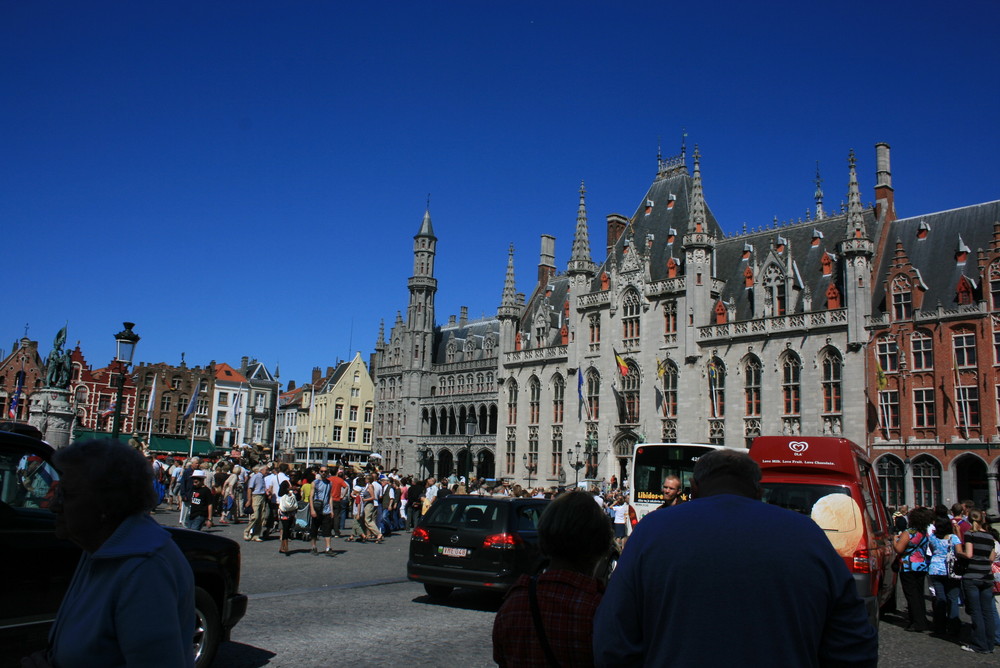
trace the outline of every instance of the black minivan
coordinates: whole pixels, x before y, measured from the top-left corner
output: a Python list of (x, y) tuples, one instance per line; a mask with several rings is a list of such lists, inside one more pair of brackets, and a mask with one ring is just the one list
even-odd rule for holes
[(411, 536), (407, 573), (410, 580), (423, 583), (427, 594), (436, 600), (444, 599), (457, 587), (503, 592), (510, 588), (520, 575), (540, 573), (545, 561), (538, 546), (537, 523), (549, 500), (468, 495), (451, 495), (436, 501)]

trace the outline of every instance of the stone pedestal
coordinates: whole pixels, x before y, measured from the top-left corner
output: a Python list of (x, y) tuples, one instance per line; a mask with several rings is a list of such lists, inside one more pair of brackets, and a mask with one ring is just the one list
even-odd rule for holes
[(70, 390), (46, 387), (32, 394), (29, 410), (29, 422), (41, 431), (44, 439), (54, 448), (61, 448), (68, 445), (72, 437), (72, 428), (74, 416), (74, 411), (69, 400)]

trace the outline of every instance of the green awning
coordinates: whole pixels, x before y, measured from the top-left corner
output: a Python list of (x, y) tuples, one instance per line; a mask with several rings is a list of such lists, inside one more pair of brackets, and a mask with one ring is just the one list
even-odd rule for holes
[[(191, 447), (191, 441), (189, 437), (177, 436), (153, 435), (148, 444), (150, 452), (165, 454), (187, 455)], [(195, 455), (213, 455), (217, 449), (210, 440), (195, 438), (193, 451)], [(110, 438), (110, 433), (90, 430), (78, 429), (74, 431), (74, 440), (97, 438)], [(131, 434), (120, 434), (119, 440), (126, 442), (131, 438)]]

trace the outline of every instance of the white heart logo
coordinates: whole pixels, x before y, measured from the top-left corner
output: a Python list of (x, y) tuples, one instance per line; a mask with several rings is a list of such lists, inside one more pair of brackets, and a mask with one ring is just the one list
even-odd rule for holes
[(806, 442), (796, 441), (798, 442), (790, 442), (789, 447), (793, 452), (801, 454), (802, 452), (806, 451), (808, 447), (808, 443)]

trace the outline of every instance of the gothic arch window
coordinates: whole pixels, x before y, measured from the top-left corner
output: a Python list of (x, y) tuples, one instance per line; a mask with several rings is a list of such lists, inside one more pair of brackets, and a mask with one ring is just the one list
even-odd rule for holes
[(782, 360), (782, 366), (783, 372), (782, 379), (783, 415), (793, 416), (801, 414), (801, 362), (799, 358), (794, 352), (787, 351)]
[(459, 373), (457, 380), (457, 393), (461, 394), (465, 393), (465, 376)]
[(930, 508), (941, 502), (941, 465), (937, 460), (927, 455), (920, 455), (914, 460), (911, 468), (913, 483), (915, 504)]
[(486, 375), (486, 384), (485, 388), (487, 392), (492, 392), (494, 388), (494, 376), (492, 372), (488, 372)]
[(713, 357), (707, 364), (709, 409), (709, 415), (713, 418), (722, 418), (725, 414), (725, 391), (726, 373), (725, 368), (721, 360), (717, 357)]
[(821, 355), (822, 377), (823, 414), (840, 414), (842, 410), (842, 378), (843, 362), (842, 357), (838, 351), (831, 349), (827, 349)]
[(761, 412), (762, 371), (763, 366), (759, 358), (755, 355), (749, 355), (745, 360), (743, 369), (744, 375), (745, 413), (746, 417), (759, 417)]
[(715, 319), (715, 324), (726, 324), (728, 313), (724, 302), (721, 299), (716, 302), (714, 309)]
[(456, 381), (454, 376), (450, 376), (448, 379), (448, 395), (452, 395), (455, 393)]
[(599, 419), (600, 399), (600, 389), (601, 381), (599, 373), (594, 369), (590, 369), (586, 375), (586, 407), (588, 420), (595, 421)]
[(453, 340), (448, 343), (446, 351), (446, 363), (452, 363), (456, 361), (456, 356), (458, 349), (457, 343)]
[(677, 334), (677, 305), (676, 300), (669, 300), (663, 303), (664, 325), (664, 333), (669, 336)]
[(598, 348), (601, 340), (601, 327), (600, 314), (593, 314), (588, 318), (589, 328), (589, 341), (591, 349), (594, 350)]
[(494, 354), (495, 341), (494, 336), (491, 334), (485, 338), (483, 345), (484, 351), (484, 355), (487, 357), (492, 357)]
[(507, 423), (513, 425), (517, 423), (518, 386), (516, 381), (512, 379), (507, 383), (507, 404), (508, 414)]
[(640, 318), (642, 310), (640, 298), (637, 291), (633, 289), (629, 289), (624, 295), (622, 303), (622, 335), (623, 343), (628, 344), (638, 344), (640, 337)]
[(622, 391), (625, 410), (625, 421), (629, 423), (638, 423), (640, 419), (640, 395), (641, 379), (639, 370), (634, 361), (630, 360), (627, 362), (628, 372), (622, 379)]
[(556, 374), (553, 378), (552, 382), (553, 398), (553, 422), (559, 424), (563, 422), (564, 418), (565, 386), (565, 381), (560, 374)]
[(959, 280), (956, 289), (956, 303), (960, 305), (971, 305), (974, 301), (973, 286), (966, 276), (962, 276)]
[(664, 417), (673, 418), (677, 416), (677, 406), (678, 384), (679, 375), (676, 364), (669, 360), (666, 360), (661, 363), (662, 385), (662, 400), (661, 411)]
[(768, 297), (772, 305), (772, 314), (775, 316), (785, 315), (787, 306), (786, 299), (786, 279), (784, 273), (776, 265), (772, 264), (766, 268), (765, 275), (764, 286)]
[(529, 405), (529, 424), (535, 425), (539, 423), (540, 411), (541, 385), (538, 379), (533, 376), (528, 383)]
[(905, 503), (904, 477), (904, 469), (903, 462), (893, 455), (886, 455), (876, 460), (876, 472), (882, 499), (885, 505), (892, 507), (899, 507)]
[(912, 291), (910, 281), (905, 276), (899, 275), (893, 279), (891, 286), (892, 316), (894, 321), (908, 320), (912, 318)]

